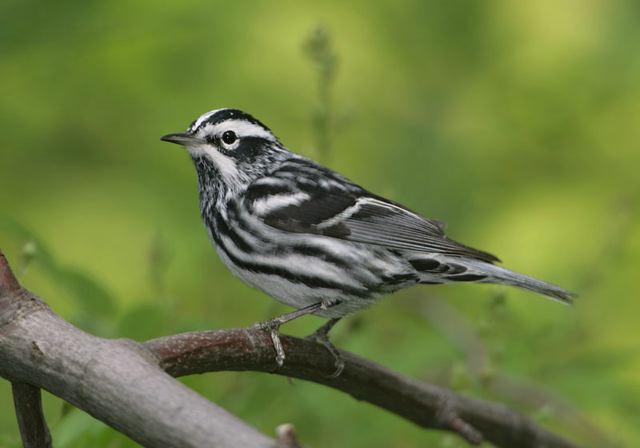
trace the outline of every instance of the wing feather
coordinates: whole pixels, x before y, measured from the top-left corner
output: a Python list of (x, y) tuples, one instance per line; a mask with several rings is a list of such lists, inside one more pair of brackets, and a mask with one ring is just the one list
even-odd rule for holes
[[(382, 246), (393, 249), (467, 257), (492, 263), (498, 261), (497, 257), (453, 241), (444, 235), (444, 223), (424, 218), (400, 205), (374, 195), (334, 173), (306, 161), (299, 161), (305, 164), (303, 169), (298, 170), (299, 176), (291, 177), (291, 171), (295, 169), (290, 162), (282, 172), (276, 171), (268, 177), (260, 179), (250, 186), (245, 197), (246, 205), (255, 213), (257, 209), (256, 204), (267, 199), (274, 185), (278, 185), (277, 194), (305, 199), (294, 201), (279, 200), (271, 202), (280, 206), (270, 208), (260, 207), (260, 218), (268, 225), (288, 232), (319, 234), (360, 243)], [(269, 185), (269, 189), (262, 186)]]

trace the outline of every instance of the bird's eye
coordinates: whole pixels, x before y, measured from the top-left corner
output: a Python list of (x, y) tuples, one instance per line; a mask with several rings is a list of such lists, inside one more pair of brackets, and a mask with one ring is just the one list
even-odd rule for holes
[(225, 131), (222, 135), (222, 140), (225, 144), (230, 145), (234, 143), (237, 139), (237, 135), (232, 131)]

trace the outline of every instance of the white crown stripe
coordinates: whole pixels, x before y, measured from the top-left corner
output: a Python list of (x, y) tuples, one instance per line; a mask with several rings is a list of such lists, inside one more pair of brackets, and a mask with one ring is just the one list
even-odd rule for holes
[(203, 114), (189, 127), (188, 132), (193, 132), (201, 137), (205, 135), (220, 135), (226, 131), (234, 131), (240, 138), (245, 137), (254, 137), (266, 139), (275, 142), (277, 139), (270, 130), (259, 124), (241, 117), (237, 118), (230, 117), (221, 121), (217, 121), (214, 123), (206, 123), (213, 117), (220, 112), (230, 110), (228, 109), (216, 109)]
[(210, 117), (223, 109), (217, 109), (205, 113), (199, 117), (189, 129), (189, 131), (193, 131), (199, 128), (202, 124), (204, 122), (210, 118)]
[(213, 125), (205, 125), (204, 128), (206, 134), (222, 135), (222, 133), (228, 130), (235, 132), (239, 138), (248, 137), (256, 137), (274, 141), (275, 139), (273, 134), (261, 126), (242, 119), (229, 119)]

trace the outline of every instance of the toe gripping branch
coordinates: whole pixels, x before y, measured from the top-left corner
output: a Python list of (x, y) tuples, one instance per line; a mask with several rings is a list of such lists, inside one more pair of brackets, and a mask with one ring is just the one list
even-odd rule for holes
[[(286, 358), (285, 352), (279, 334), (279, 330), (282, 325), (303, 316), (322, 310), (326, 310), (337, 305), (342, 302), (333, 302), (321, 301), (292, 312), (279, 316), (267, 321), (257, 324), (258, 328), (269, 333), (276, 355), (275, 359), (278, 369), (282, 367)], [(341, 318), (332, 318), (312, 334), (308, 338), (308, 339), (321, 344), (327, 349), (334, 358), (336, 370), (329, 376), (333, 378), (338, 377), (344, 368), (344, 363), (337, 348), (330, 342), (328, 335), (329, 332)]]
[(328, 334), (330, 331), (341, 318), (332, 318), (324, 324), (313, 333), (305, 338), (318, 343), (324, 346), (334, 359), (335, 371), (328, 378), (337, 378), (342, 372), (345, 366), (345, 362), (337, 348), (330, 341)]

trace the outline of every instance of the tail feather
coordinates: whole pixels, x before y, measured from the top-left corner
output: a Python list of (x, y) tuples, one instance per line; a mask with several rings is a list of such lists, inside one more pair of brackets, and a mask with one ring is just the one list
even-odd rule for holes
[(572, 304), (575, 294), (557, 286), (504, 268), (484, 261), (470, 258), (435, 255), (428, 257), (416, 257), (409, 260), (410, 264), (418, 271), (421, 283), (466, 282), (472, 281), (477, 282), (503, 284), (523, 288), (538, 293), (566, 304)]
[(553, 284), (522, 274), (491, 264), (476, 260), (457, 260), (455, 262), (463, 265), (468, 268), (470, 272), (488, 276), (484, 282), (510, 285), (529, 290), (546, 296), (566, 304), (572, 304), (575, 294)]

